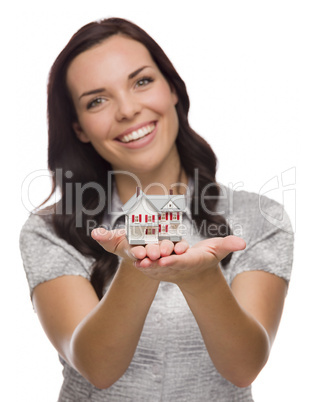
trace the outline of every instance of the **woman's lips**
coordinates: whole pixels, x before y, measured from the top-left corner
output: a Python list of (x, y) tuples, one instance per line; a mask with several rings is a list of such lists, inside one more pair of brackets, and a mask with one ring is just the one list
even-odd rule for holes
[(132, 128), (128, 130), (115, 139), (124, 146), (130, 148), (139, 148), (144, 146), (151, 142), (155, 135), (157, 131), (157, 122), (151, 122), (139, 125)]

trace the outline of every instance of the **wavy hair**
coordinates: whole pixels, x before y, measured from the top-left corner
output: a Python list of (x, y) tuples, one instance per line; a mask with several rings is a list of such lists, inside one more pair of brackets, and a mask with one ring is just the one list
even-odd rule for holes
[[(166, 55), (158, 44), (143, 30), (132, 22), (118, 18), (111, 18), (87, 24), (74, 34), (66, 46), (58, 56), (50, 71), (48, 85), (48, 132), (49, 136), (48, 151), (48, 165), (52, 175), (52, 190), (45, 204), (58, 189), (61, 194), (61, 199), (54, 207), (52, 218), (53, 225), (57, 235), (64, 239), (83, 254), (94, 258), (91, 276), (91, 282), (99, 298), (102, 297), (104, 286), (117, 270), (118, 260), (117, 256), (107, 252), (98, 245), (90, 236), (86, 229), (91, 216), (82, 212), (97, 210), (93, 217), (96, 225), (100, 225), (107, 207), (107, 199), (103, 210), (98, 210), (98, 199), (94, 188), (90, 188), (87, 184), (93, 182), (98, 184), (106, 193), (107, 185), (107, 172), (111, 170), (111, 165), (97, 153), (91, 144), (79, 141), (72, 127), (73, 123), (77, 121), (76, 112), (66, 82), (66, 75), (69, 65), (76, 56), (114, 35), (121, 34), (142, 43), (147, 49), (163, 75), (167, 81), (176, 91), (178, 98), (176, 109), (179, 121), (179, 130), (176, 142), (182, 166), (188, 176), (193, 176), (196, 168), (198, 173), (198, 191), (194, 195), (191, 206), (193, 218), (198, 226), (205, 221), (208, 225), (212, 224), (215, 229), (214, 235), (223, 237), (231, 233), (230, 227), (221, 215), (207, 213), (198, 202), (194, 212), (194, 198), (199, 196), (202, 189), (208, 187), (207, 195), (212, 196), (205, 203), (210, 211), (214, 211), (219, 193), (219, 189), (216, 183), (216, 175), (217, 159), (209, 144), (190, 127), (188, 120), (189, 107), (190, 103), (185, 84)], [(75, 199), (76, 182), (88, 187), (83, 194), (82, 207), (79, 211)], [(58, 173), (58, 169), (66, 173), (67, 180)], [(76, 225), (79, 214), (82, 218), (82, 225)], [(225, 264), (230, 260), (230, 255), (221, 263)], [(72, 200), (70, 205), (66, 203), (67, 197)]]

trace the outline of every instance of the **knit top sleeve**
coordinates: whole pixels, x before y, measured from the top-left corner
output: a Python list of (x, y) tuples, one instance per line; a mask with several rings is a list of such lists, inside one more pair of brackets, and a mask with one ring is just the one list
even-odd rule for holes
[(283, 278), (287, 282), (289, 282), (291, 275), (293, 259), (294, 235), (293, 229), (288, 215), (285, 210), (283, 205), (267, 197), (241, 191), (234, 194), (234, 212), (231, 216), (231, 224), (237, 235), (243, 237), (247, 245), (244, 251), (235, 252), (230, 263), (230, 275), (229, 282), (231, 283), (237, 274), (247, 271), (254, 271), (258, 270), (267, 272)]
[(57, 236), (50, 221), (47, 217), (33, 214), (32, 213), (22, 228), (20, 235), (20, 249), (24, 268), (28, 282), (31, 296), (35, 287), (39, 284), (56, 278), (65, 275), (79, 275), (88, 279), (90, 278), (90, 268), (95, 259), (87, 258), (64, 240)]

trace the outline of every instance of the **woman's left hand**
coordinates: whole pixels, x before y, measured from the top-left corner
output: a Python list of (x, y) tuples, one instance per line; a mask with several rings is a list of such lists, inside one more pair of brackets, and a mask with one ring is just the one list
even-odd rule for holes
[[(134, 265), (145, 274), (154, 279), (175, 283), (179, 285), (194, 279), (200, 280), (203, 276), (204, 272), (210, 269), (216, 268), (221, 260), (226, 257), (229, 253), (244, 249), (246, 245), (244, 240), (235, 236), (228, 236), (224, 238), (213, 238), (204, 240), (196, 244), (192, 247), (189, 247), (187, 242), (183, 240), (173, 246), (173, 242), (164, 241), (167, 248), (166, 256), (161, 254), (160, 258), (153, 260), (147, 257), (136, 261)], [(146, 247), (152, 247), (155, 245), (149, 245)]]

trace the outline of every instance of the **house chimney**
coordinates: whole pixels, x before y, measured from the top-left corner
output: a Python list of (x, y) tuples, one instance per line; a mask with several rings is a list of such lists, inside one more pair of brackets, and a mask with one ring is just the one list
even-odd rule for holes
[(173, 195), (173, 189), (171, 187), (169, 190), (169, 195)]
[(140, 193), (140, 189), (141, 190), (139, 186), (137, 186), (136, 189), (136, 197), (139, 197)]

